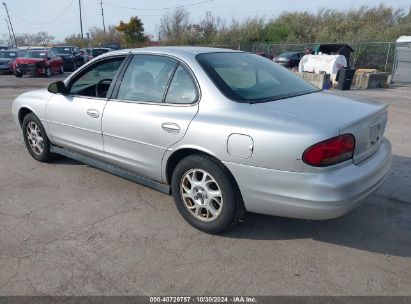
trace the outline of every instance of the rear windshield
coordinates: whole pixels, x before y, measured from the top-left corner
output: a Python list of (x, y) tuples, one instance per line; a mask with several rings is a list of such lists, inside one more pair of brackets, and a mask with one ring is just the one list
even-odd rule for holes
[(29, 51), (25, 53), (23, 57), (26, 58), (46, 58), (47, 56), (47, 52), (43, 51)]
[(225, 53), (208, 53), (197, 55), (197, 60), (222, 93), (229, 98), (235, 101), (248, 103), (269, 101), (291, 97), (320, 91), (318, 89), (298, 76), (268, 59), (253, 54), (245, 53), (223, 52)]

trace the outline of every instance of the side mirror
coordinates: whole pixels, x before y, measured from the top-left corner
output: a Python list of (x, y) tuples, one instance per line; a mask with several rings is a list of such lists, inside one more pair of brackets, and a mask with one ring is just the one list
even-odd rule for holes
[(67, 87), (66, 89), (64, 82), (60, 81), (59, 81), (51, 83), (48, 87), (48, 91), (51, 93), (57, 94), (58, 93), (62, 94), (66, 94)]

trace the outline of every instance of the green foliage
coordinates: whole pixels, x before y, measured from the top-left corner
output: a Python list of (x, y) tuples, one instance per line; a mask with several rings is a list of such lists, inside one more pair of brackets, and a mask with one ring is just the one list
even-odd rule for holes
[(122, 34), (123, 41), (129, 46), (141, 45), (141, 44), (147, 40), (147, 38), (144, 34), (144, 29), (143, 22), (136, 16), (134, 16), (130, 18), (128, 23), (121, 21), (120, 22), (118, 26), (117, 25), (116, 30)]
[(401, 35), (411, 34), (411, 9), (407, 11), (382, 5), (373, 7), (364, 7), (342, 11), (330, 9), (321, 9), (317, 13), (303, 12), (292, 12), (284, 13), (277, 17), (269, 20), (256, 17), (251, 17), (242, 21), (233, 19), (227, 26), (220, 18), (214, 16), (209, 12), (197, 23), (191, 23), (189, 13), (183, 8), (179, 8), (171, 12), (166, 12), (160, 20), (159, 40), (164, 44), (201, 44), (224, 45), (253, 44), (257, 42), (274, 43), (304, 43), (327, 42), (345, 42), (350, 43), (372, 41), (394, 41)]

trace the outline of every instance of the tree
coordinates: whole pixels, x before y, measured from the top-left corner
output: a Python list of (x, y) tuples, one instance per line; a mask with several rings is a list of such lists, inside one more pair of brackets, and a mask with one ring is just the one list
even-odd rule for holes
[(115, 29), (121, 33), (124, 40), (127, 45), (133, 45), (137, 44), (140, 45), (148, 39), (144, 34), (144, 29), (143, 22), (136, 16), (132, 16), (134, 17), (131, 17), (128, 23), (121, 21)]
[(183, 7), (179, 7), (165, 13), (160, 20), (159, 37), (159, 41), (166, 41), (173, 44), (182, 44), (183, 40), (183, 35), (189, 28), (190, 23), (189, 20), (189, 14), (187, 10)]
[(17, 44), (20, 46), (45, 46), (49, 45), (54, 41), (55, 37), (43, 31), (44, 32), (39, 32), (35, 34), (24, 33), (22, 34), (17, 34), (16, 37)]

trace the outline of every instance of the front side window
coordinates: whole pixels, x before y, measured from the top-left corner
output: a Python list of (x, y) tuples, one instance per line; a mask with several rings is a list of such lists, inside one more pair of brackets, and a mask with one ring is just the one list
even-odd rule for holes
[(197, 55), (197, 60), (221, 92), (226, 96), (234, 101), (247, 103), (271, 101), (310, 93), (317, 92), (318, 89), (293, 73), (271, 61), (260, 56), (246, 53), (236, 52), (225, 52), (223, 53), (208, 53)]
[(126, 57), (118, 57), (114, 58), (111, 58), (97, 62), (90, 67), (83, 71), (78, 75), (75, 76), (74, 80), (71, 84), (69, 89), (70, 95), (77, 95), (95, 97), (106, 97), (109, 88), (117, 72), (125, 58)]
[(172, 80), (169, 87), (166, 97), (165, 102), (168, 103), (187, 104), (195, 102), (197, 99), (197, 92), (195, 84), (192, 78), (187, 71), (183, 66), (179, 65), (175, 72)]
[(136, 101), (155, 102), (162, 103), (170, 77), (176, 66), (177, 62), (173, 59), (161, 56), (149, 55), (135, 55), (129, 65), (121, 83), (117, 97), (118, 99), (125, 100)]

